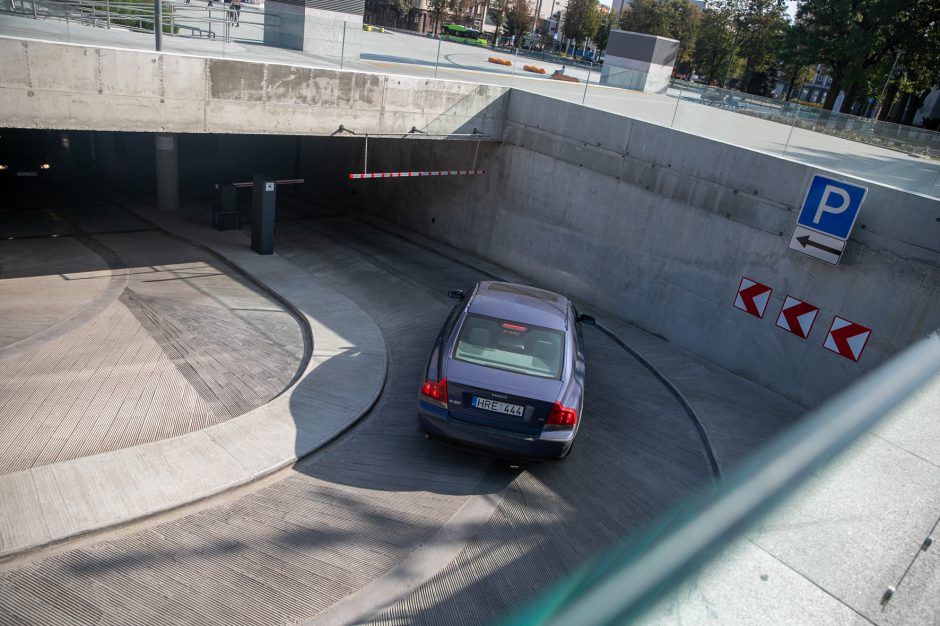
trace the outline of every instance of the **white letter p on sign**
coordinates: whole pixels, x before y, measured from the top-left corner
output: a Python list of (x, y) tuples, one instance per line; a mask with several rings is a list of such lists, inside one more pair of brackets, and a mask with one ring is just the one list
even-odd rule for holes
[[(841, 188), (829, 185), (826, 185), (814, 216), (813, 223), (818, 224), (823, 214), (826, 213), (838, 214), (843, 212), (850, 206), (850, 196), (848, 192)], [(837, 206), (829, 206), (828, 202), (830, 195), (838, 195), (841, 199), (841, 203)]]

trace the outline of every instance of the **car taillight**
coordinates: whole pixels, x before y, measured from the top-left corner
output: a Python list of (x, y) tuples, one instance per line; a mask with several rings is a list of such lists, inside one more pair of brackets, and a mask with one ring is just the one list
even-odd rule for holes
[(421, 394), (429, 398), (445, 405), (447, 404), (446, 379), (441, 379), (437, 381), (426, 380), (422, 386), (421, 390)]
[(565, 427), (574, 427), (577, 422), (577, 412), (573, 409), (564, 407), (558, 402), (554, 402), (545, 423), (547, 425)]

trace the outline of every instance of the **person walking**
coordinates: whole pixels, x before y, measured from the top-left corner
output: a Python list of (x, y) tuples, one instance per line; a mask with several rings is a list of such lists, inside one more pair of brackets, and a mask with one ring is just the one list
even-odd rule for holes
[(238, 27), (240, 20), (241, 0), (231, 0), (230, 3), (231, 16), (235, 26)]

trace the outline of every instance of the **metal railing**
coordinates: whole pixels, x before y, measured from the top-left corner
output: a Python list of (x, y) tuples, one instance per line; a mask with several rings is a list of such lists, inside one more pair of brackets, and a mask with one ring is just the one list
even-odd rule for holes
[(940, 372), (940, 334), (934, 333), (872, 372), (805, 417), (756, 454), (709, 493), (698, 498), (650, 533), (634, 538), (588, 564), (503, 624), (548, 626), (573, 624), (592, 626), (627, 623), (636, 618), (754, 524), (796, 490), (808, 478)]
[[(91, 27), (116, 28), (145, 33), (154, 33), (156, 7), (155, 2), (112, 0), (8, 0), (7, 6), (0, 5), (0, 12), (36, 19), (56, 19)], [(163, 34), (213, 39), (219, 37), (227, 43), (232, 39), (232, 27), (235, 23), (236, 13), (221, 0), (216, 0), (217, 6), (185, 4), (163, 0), (161, 21)], [(240, 20), (248, 25), (277, 30), (281, 27), (281, 15), (269, 13), (263, 14), (247, 5), (243, 5)], [(257, 43), (263, 43), (260, 37)]]
[(678, 98), (761, 118), (803, 129), (934, 159), (940, 159), (940, 132), (825, 110), (789, 101), (758, 96), (685, 81), (672, 80), (668, 94)]

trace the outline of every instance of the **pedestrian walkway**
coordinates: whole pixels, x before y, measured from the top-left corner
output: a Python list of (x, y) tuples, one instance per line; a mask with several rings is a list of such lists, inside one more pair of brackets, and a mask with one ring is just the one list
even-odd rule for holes
[[(32, 309), (20, 304), (0, 319), (4, 327), (18, 328), (20, 336), (30, 327), (20, 320), (42, 319), (46, 303), (59, 303), (58, 285), (71, 292), (73, 285), (88, 284), (84, 299), (71, 299), (90, 304), (106, 290), (104, 307), (77, 327), (19, 353), (0, 358), (0, 473), (7, 473), (147, 443), (192, 432), (241, 415), (269, 401), (289, 384), (302, 361), (304, 344), (300, 327), (288, 310), (211, 255), (164, 234), (154, 231), (94, 236), (95, 242), (111, 251), (120, 264), (109, 271), (77, 272), (53, 283), (40, 255), (52, 251), (47, 239), (14, 240), (19, 259), (32, 259), (32, 270), (39, 277), (6, 278), (6, 271), (0, 271), (0, 292), (27, 291)], [(75, 238), (59, 237), (51, 242), (72, 249), (78, 243)], [(120, 289), (102, 290), (117, 277)], [(71, 309), (50, 317), (47, 324), (69, 313)], [(7, 279), (17, 283), (7, 288)]]
[[(275, 257), (261, 257), (249, 251), (241, 232), (218, 233), (175, 216), (160, 216), (160, 225), (147, 223), (113, 202), (82, 206), (81, 221), (69, 220), (65, 207), (18, 208), (21, 226), (29, 222), (28, 210), (54, 215), (69, 231), (53, 238), (37, 233), (0, 242), (0, 258), (16, 257), (19, 261), (0, 270), (0, 295), (26, 290), (42, 324), (17, 324), (0, 351), (0, 519), (0, 556), (176, 507), (272, 472), (318, 446), (357, 419), (377, 396), (384, 380), (385, 356), (381, 334), (351, 302)], [(117, 212), (145, 227), (127, 232), (88, 231), (82, 226), (100, 220), (96, 212)], [(59, 284), (67, 292), (69, 304), (44, 317), (45, 302), (56, 302)], [(316, 409), (301, 417), (290, 402), (317, 397)], [(50, 251), (52, 240), (65, 249), (45, 269), (38, 255)], [(0, 310), (14, 321), (31, 316), (22, 304)], [(60, 273), (68, 263), (76, 263), (71, 273)], [(188, 243), (179, 234), (200, 239)]]

